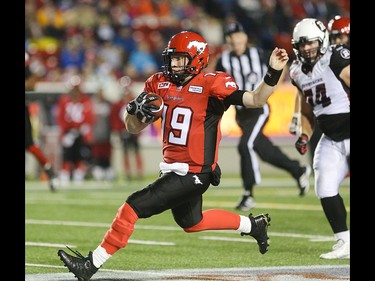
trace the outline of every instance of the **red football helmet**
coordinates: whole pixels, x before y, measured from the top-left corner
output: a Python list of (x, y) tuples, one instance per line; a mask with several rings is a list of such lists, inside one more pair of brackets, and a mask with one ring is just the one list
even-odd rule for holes
[(330, 40), (333, 45), (335, 43), (335, 39), (343, 34), (350, 36), (350, 18), (346, 17), (336, 16), (328, 22), (328, 29), (330, 36)]
[[(164, 60), (163, 73), (170, 81), (177, 84), (181, 84), (189, 75), (195, 75), (201, 72), (201, 70), (208, 66), (209, 56), (209, 50), (208, 45), (205, 39), (200, 35), (194, 32), (186, 31), (182, 31), (182, 32), (175, 34), (170, 40), (167, 46), (162, 54)], [(176, 56), (184, 56), (188, 59), (188, 63), (185, 66), (183, 71), (173, 71), (171, 65), (171, 55)]]

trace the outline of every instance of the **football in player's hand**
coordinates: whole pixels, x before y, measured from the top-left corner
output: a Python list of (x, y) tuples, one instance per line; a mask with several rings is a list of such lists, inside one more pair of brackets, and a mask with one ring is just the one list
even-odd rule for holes
[(146, 105), (144, 104), (154, 105), (154, 108), (150, 108), (149, 110), (154, 114), (154, 117), (150, 118), (147, 117), (143, 115), (139, 112), (137, 115), (138, 118), (141, 122), (149, 124), (156, 121), (157, 120), (162, 116), (164, 103), (162, 98), (158, 95), (154, 93), (149, 92), (148, 94), (143, 97), (143, 104)]

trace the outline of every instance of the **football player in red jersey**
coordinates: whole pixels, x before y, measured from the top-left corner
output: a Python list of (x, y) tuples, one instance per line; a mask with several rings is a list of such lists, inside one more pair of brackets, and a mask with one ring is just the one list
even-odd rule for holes
[(68, 91), (60, 96), (57, 104), (56, 117), (57, 123), (59, 127), (63, 153), (62, 166), (60, 173), (60, 185), (66, 185), (69, 183), (71, 176), (71, 171), (73, 175), (73, 179), (76, 184), (81, 184), (85, 177), (87, 162), (91, 156), (91, 146), (93, 139), (93, 131), (94, 117), (93, 104), (90, 96), (81, 91), (81, 77), (77, 75), (73, 75), (67, 83)]
[(128, 132), (124, 123), (123, 116), (124, 112), (126, 111), (126, 107), (129, 102), (134, 99), (133, 91), (131, 86), (124, 86), (122, 95), (120, 99), (112, 104), (110, 118), (111, 129), (114, 134), (117, 134), (121, 142), (123, 151), (123, 163), (125, 175), (127, 180), (130, 181), (133, 179), (131, 162), (132, 151), (135, 159), (135, 169), (137, 179), (143, 179), (143, 158), (141, 153), (141, 149), (139, 139), (140, 134), (132, 134)]
[[(26, 102), (25, 107), (25, 150), (33, 155), (37, 160), (45, 172), (48, 178), (49, 186), (51, 191), (55, 191), (58, 186), (58, 179), (53, 168), (52, 164), (47, 157), (40, 147), (40, 146), (35, 143), (32, 134), (32, 127), (30, 119), (29, 105)], [(39, 79), (37, 75), (31, 72), (30, 67), (30, 55), (25, 51), (25, 90), (28, 91), (33, 90), (36, 82)]]
[(152, 121), (152, 107), (144, 97), (147, 92), (155, 92), (164, 99), (164, 109), (162, 117), (162, 144), (163, 160), (160, 164), (161, 176), (152, 183), (129, 196), (124, 204), (119, 208), (111, 226), (98, 247), (86, 257), (75, 251), (78, 257), (72, 256), (61, 249), (57, 252), (66, 267), (80, 280), (87, 280), (114, 254), (120, 249), (126, 246), (138, 219), (150, 217), (170, 209), (177, 224), (187, 233), (209, 230), (232, 230), (245, 235), (251, 235), (257, 242), (260, 253), (265, 254), (268, 249), (268, 236), (267, 231), (270, 220), (268, 214), (243, 216), (226, 210), (212, 209), (202, 211), (202, 196), (211, 184), (215, 186), (219, 184), (221, 173), (218, 163), (218, 149), (221, 137), (220, 122), (224, 112), (231, 104), (249, 107), (262, 107), (271, 95), (289, 58), (285, 49), (275, 48), (270, 56), (268, 70), (263, 82), (253, 91), (240, 90), (230, 74), (223, 72), (215, 72), (207, 73), (202, 70), (208, 66), (209, 52), (206, 40), (195, 32), (183, 31), (172, 37), (163, 53), (164, 63), (163, 72), (155, 73), (146, 80), (143, 93), (129, 103), (124, 118), (128, 131), (132, 133), (138, 133), (146, 127), (149, 123), (142, 123), (138, 117), (139, 113)]

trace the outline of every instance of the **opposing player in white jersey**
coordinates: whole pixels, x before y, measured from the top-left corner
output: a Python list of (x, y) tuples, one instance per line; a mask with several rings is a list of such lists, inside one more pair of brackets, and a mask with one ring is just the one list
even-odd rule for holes
[(350, 235), (347, 223), (347, 212), (342, 198), (339, 193), (339, 187), (350, 169), (350, 102), (349, 98), (350, 90), (350, 50), (343, 45), (329, 45), (329, 33), (322, 22), (313, 18), (305, 18), (296, 24), (293, 33), (292, 44), (296, 57), (290, 68), (290, 77), (293, 84), (297, 87), (300, 98), (301, 118), (301, 130), (300, 135), (295, 145), (300, 154), (306, 154), (309, 140), (314, 130), (313, 116), (317, 117), (317, 124), (323, 133), (315, 150), (313, 163), (314, 173), (315, 193), (320, 200), (323, 210), (337, 241), (330, 252), (319, 255), (323, 259), (350, 259)]

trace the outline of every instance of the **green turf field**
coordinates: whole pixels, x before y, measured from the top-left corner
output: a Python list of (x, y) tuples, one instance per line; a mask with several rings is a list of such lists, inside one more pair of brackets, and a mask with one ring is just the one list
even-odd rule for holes
[[(220, 268), (309, 265), (349, 265), (350, 260), (319, 260), (319, 254), (329, 251), (334, 243), (333, 236), (312, 186), (307, 196), (299, 198), (295, 181), (291, 177), (265, 175), (261, 185), (256, 187), (255, 192), (257, 205), (252, 211), (255, 215), (261, 213), (269, 213), (272, 220), (269, 228), (270, 244), (269, 250), (265, 255), (261, 255), (254, 239), (247, 236), (242, 237), (233, 231), (210, 231), (188, 234), (183, 232), (175, 223), (169, 211), (151, 218), (139, 220), (126, 248), (122, 249), (106, 262), (103, 268), (121, 270), (147, 270), (197, 268)], [(70, 185), (53, 193), (49, 190), (46, 182), (25, 181), (26, 202), (25, 211), (25, 274), (68, 272), (57, 256), (57, 249), (65, 249), (66, 244), (85, 255), (97, 247), (111, 223), (118, 208), (133, 191), (145, 186), (154, 179), (148, 178), (140, 182), (135, 181), (130, 183), (122, 181), (112, 183), (88, 181), (81, 186)], [(219, 208), (235, 211), (234, 207), (242, 192), (240, 178), (223, 176), (220, 187), (210, 187), (204, 196), (204, 209)], [(349, 180), (346, 179), (340, 190), (348, 210), (348, 222), (350, 219), (350, 196)], [(237, 212), (245, 215), (249, 213)]]

